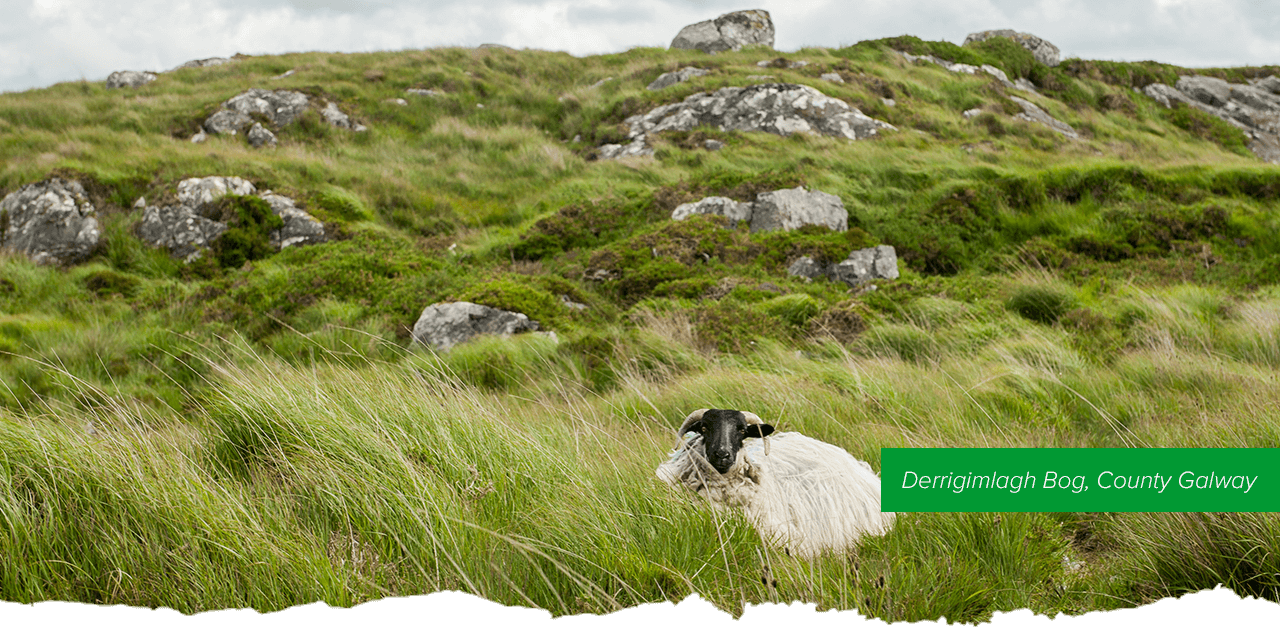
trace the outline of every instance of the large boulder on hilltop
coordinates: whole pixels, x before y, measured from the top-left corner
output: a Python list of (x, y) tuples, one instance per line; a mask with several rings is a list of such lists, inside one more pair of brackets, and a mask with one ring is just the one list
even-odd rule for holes
[(157, 79), (157, 75), (151, 72), (129, 71), (117, 71), (110, 74), (106, 81), (106, 87), (110, 89), (126, 87), (136, 88), (153, 81)]
[(209, 176), (182, 180), (177, 186), (177, 204), (146, 206), (137, 231), (139, 238), (152, 245), (168, 249), (172, 255), (189, 263), (199, 258), (208, 247), (230, 227), (214, 209), (216, 200), (228, 194), (247, 196), (256, 194), (268, 203), (274, 213), (282, 219), (284, 226), (268, 234), (271, 245), (277, 250), (292, 246), (327, 241), (323, 224), (304, 211), (297, 208), (292, 199), (266, 190), (259, 192), (252, 183), (238, 177)]
[(772, 48), (774, 41), (774, 28), (770, 15), (767, 11), (758, 9), (738, 11), (722, 15), (716, 18), (686, 26), (681, 29), (670, 45), (670, 49), (695, 49), (710, 53), (739, 50), (746, 45), (762, 45)]
[(413, 337), (416, 342), (439, 351), (446, 351), (481, 334), (493, 334), (507, 336), (518, 333), (538, 330), (538, 323), (529, 319), (525, 314), (508, 311), (468, 302), (438, 303), (426, 307), (413, 327)]
[(653, 154), (645, 140), (648, 134), (666, 131), (688, 131), (700, 126), (710, 126), (723, 131), (759, 131), (785, 136), (800, 133), (841, 137), (853, 140), (874, 137), (880, 130), (897, 130), (892, 125), (869, 117), (841, 100), (830, 97), (809, 86), (783, 83), (768, 83), (742, 87), (728, 87), (712, 92), (703, 92), (689, 96), (681, 102), (660, 106), (646, 113), (627, 118), (624, 122), (628, 127), (629, 144), (609, 144), (600, 147), (600, 158)]
[(751, 232), (762, 232), (780, 230), (794, 230), (806, 225), (815, 225), (824, 226), (832, 230), (842, 232), (847, 230), (848, 213), (839, 197), (832, 194), (819, 191), (808, 191), (801, 187), (757, 194), (751, 219)]
[(80, 183), (59, 178), (52, 178), (46, 181), (26, 185), (0, 200), (0, 250), (24, 254), (38, 264), (73, 263), (88, 257), (98, 245), (101, 231), (95, 217), (95, 210)]
[(964, 41), (964, 46), (994, 38), (1006, 38), (1014, 41), (1034, 54), (1036, 60), (1048, 66), (1057, 66), (1060, 61), (1060, 51), (1058, 47), (1046, 40), (1032, 34), (1018, 32), (1011, 29), (998, 29), (985, 31), (969, 34)]

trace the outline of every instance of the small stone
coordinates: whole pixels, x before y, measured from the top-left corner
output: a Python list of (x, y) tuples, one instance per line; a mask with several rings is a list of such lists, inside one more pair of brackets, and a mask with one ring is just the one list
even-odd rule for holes
[(973, 108), (963, 112), (962, 115), (965, 119), (970, 119), (974, 118), (984, 112), (981, 108)]
[(830, 73), (825, 73), (820, 76), (821, 80), (838, 83), (843, 83), (845, 82), (839, 73), (832, 72)]
[(838, 280), (852, 286), (874, 279), (897, 279), (899, 275), (895, 247), (884, 245), (858, 250), (852, 252), (846, 260), (832, 266), (828, 271), (829, 276), (834, 280)]
[(689, 80), (692, 78), (704, 76), (710, 73), (710, 71), (694, 67), (686, 67), (676, 71), (662, 74), (646, 87), (648, 90), (655, 91)]
[(196, 134), (191, 137), (190, 142), (197, 144), (205, 142), (207, 140), (208, 136), (202, 127)]
[(402, 98), (394, 98), (392, 99), (388, 99), (383, 101), (389, 104), (394, 104), (400, 106), (407, 106), (408, 102)]
[(159, 77), (153, 72), (123, 71), (118, 71), (110, 74), (106, 82), (106, 87), (110, 89), (126, 87), (137, 88), (153, 81)]
[(704, 145), (705, 149), (712, 151), (717, 151), (722, 149), (725, 145), (724, 143), (718, 140), (712, 139), (708, 139), (704, 141)]
[(881, 103), (888, 107), (896, 107), (896, 100), (889, 98), (881, 98)]
[(144, 209), (147, 205), (145, 197), (139, 196), (132, 206), (135, 209)]
[(279, 80), (295, 74), (296, 69), (291, 69), (281, 74), (270, 78), (272, 80)]
[(827, 274), (826, 269), (814, 259), (808, 256), (804, 256), (799, 258), (789, 266), (787, 271), (789, 275), (810, 280), (823, 276)]
[(406, 90), (405, 93), (411, 95), (425, 97), (433, 97), (443, 95), (442, 93), (432, 89), (411, 88)]
[(678, 206), (673, 210), (672, 219), (679, 221), (698, 214), (723, 216), (729, 219), (730, 227), (735, 227), (739, 221), (751, 222), (754, 204), (739, 202), (729, 198), (712, 196), (705, 198), (694, 203), (685, 203)]
[(247, 138), (252, 147), (259, 148), (264, 146), (275, 147), (277, 144), (277, 138), (271, 131), (265, 128), (259, 123), (255, 123), (251, 129), (247, 132)]
[(566, 295), (560, 295), (560, 302), (566, 307), (570, 309), (581, 311), (588, 309), (587, 305), (573, 301)]

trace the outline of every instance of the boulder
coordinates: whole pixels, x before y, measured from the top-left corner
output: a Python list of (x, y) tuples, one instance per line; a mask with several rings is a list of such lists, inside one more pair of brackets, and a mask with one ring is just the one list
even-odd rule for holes
[(1060, 51), (1057, 46), (1041, 38), (1031, 34), (1017, 32), (1011, 29), (998, 29), (985, 31), (969, 34), (964, 41), (964, 46), (997, 37), (1011, 39), (1032, 53), (1038, 62), (1048, 66), (1057, 66), (1060, 61)]
[(1070, 126), (1054, 118), (1034, 104), (1024, 99), (1014, 96), (1008, 97), (1023, 108), (1023, 113), (1013, 116), (1018, 119), (1039, 123), (1071, 139), (1080, 139), (1078, 133)]
[(175, 71), (183, 69), (216, 66), (232, 62), (233, 59), (217, 57), (188, 61), (174, 68)]
[(833, 72), (828, 73), (824, 73), (820, 75), (820, 79), (825, 81), (839, 83), (844, 83), (845, 81), (839, 73)]
[(1218, 78), (1192, 75), (1180, 77), (1175, 87), (1181, 93), (1204, 104), (1215, 107), (1224, 107), (1231, 99), (1232, 86), (1226, 81)]
[(728, 87), (712, 92), (703, 92), (689, 96), (680, 102), (661, 106), (646, 113), (627, 118), (624, 122), (629, 128), (630, 144), (608, 144), (600, 148), (600, 158), (653, 154), (645, 141), (646, 134), (672, 130), (687, 131), (700, 126), (710, 126), (723, 131), (756, 131), (788, 136), (797, 132), (838, 137), (854, 140), (874, 137), (880, 130), (897, 130), (891, 125), (869, 117), (841, 100), (827, 96), (810, 86), (782, 83), (772, 83), (741, 87)]
[(0, 250), (24, 254), (37, 264), (73, 263), (87, 258), (98, 245), (101, 232), (95, 217), (95, 210), (80, 183), (59, 178), (52, 178), (45, 181), (26, 185), (0, 200)]
[(809, 224), (824, 226), (834, 231), (842, 232), (847, 230), (848, 213), (839, 197), (832, 194), (819, 191), (808, 191), (801, 187), (761, 193), (757, 195), (750, 220), (752, 233), (779, 230), (793, 230)]
[(247, 115), (258, 114), (265, 116), (277, 129), (283, 127), (294, 121), (307, 107), (309, 100), (305, 94), (299, 92), (284, 90), (266, 90), (258, 88), (252, 88), (228, 100), (222, 105), (223, 109)]
[(247, 134), (247, 138), (249, 142), (253, 147), (258, 148), (265, 146), (275, 147), (277, 144), (277, 139), (275, 135), (260, 124), (255, 122)]
[(828, 273), (832, 280), (838, 280), (852, 286), (874, 279), (897, 279), (899, 275), (895, 248), (887, 245), (876, 246), (851, 252), (847, 259), (830, 267)]
[(467, 302), (436, 303), (426, 307), (413, 327), (413, 339), (418, 343), (439, 351), (446, 351), (481, 334), (493, 334), (507, 336), (517, 333), (539, 330), (538, 323), (529, 319), (526, 315)]
[(713, 196), (705, 198), (694, 203), (687, 203), (677, 206), (671, 216), (673, 220), (683, 220), (692, 215), (698, 214), (715, 215), (723, 216), (729, 219), (731, 227), (735, 227), (741, 221), (751, 222), (754, 203), (746, 202), (738, 202), (730, 198)]
[(692, 78), (704, 76), (710, 73), (711, 71), (693, 67), (686, 67), (674, 72), (669, 72), (662, 74), (646, 87), (648, 90), (655, 91), (686, 81)]
[(749, 223), (751, 232), (761, 232), (777, 230), (793, 230), (809, 224), (824, 226), (835, 231), (846, 231), (848, 214), (839, 196), (817, 191), (807, 191), (802, 187), (758, 193), (754, 202), (740, 202), (724, 197), (708, 197), (694, 203), (681, 204), (672, 212), (672, 220), (682, 220), (694, 214), (720, 215), (729, 218), (731, 228), (744, 221)]
[(216, 112), (204, 121), (202, 130), (214, 134), (229, 134), (234, 135), (255, 123), (253, 118), (244, 113), (224, 109)]
[(443, 93), (432, 89), (410, 88), (405, 90), (405, 93), (411, 95), (425, 97), (433, 97), (443, 95)]
[(764, 10), (744, 10), (721, 15), (713, 20), (709, 20), (686, 26), (681, 29), (670, 45), (670, 49), (695, 49), (710, 53), (739, 50), (746, 45), (762, 45), (772, 48), (774, 41), (774, 28), (769, 13)]
[(787, 269), (788, 275), (812, 280), (827, 275), (827, 268), (809, 256), (803, 256), (794, 261)]
[(145, 208), (142, 221), (136, 230), (139, 238), (152, 245), (167, 248), (170, 253), (188, 263), (199, 258), (208, 247), (228, 229), (228, 224), (221, 221), (221, 216), (213, 212), (214, 201), (227, 194), (250, 195), (257, 193), (284, 222), (284, 226), (269, 234), (270, 243), (278, 250), (291, 246), (322, 242), (326, 240), (323, 224), (295, 205), (292, 199), (266, 190), (258, 193), (252, 183), (238, 177), (211, 177), (183, 179), (177, 186), (177, 204), (162, 206), (153, 205)]
[(364, 126), (352, 121), (348, 115), (340, 110), (335, 102), (328, 102), (324, 108), (320, 110), (320, 114), (329, 124), (336, 127), (350, 129), (360, 133), (368, 129)]
[(108, 89), (127, 87), (136, 88), (158, 79), (157, 74), (151, 72), (129, 71), (117, 71), (110, 74), (105, 82)]

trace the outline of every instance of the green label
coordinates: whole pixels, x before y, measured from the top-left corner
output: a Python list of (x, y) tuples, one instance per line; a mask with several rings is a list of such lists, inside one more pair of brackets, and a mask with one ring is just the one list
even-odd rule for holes
[(898, 512), (1055, 512), (1063, 511), (1144, 512), (1212, 511), (1219, 512), (1280, 512), (1280, 449), (1064, 448), (887, 448), (882, 449), (882, 510)]

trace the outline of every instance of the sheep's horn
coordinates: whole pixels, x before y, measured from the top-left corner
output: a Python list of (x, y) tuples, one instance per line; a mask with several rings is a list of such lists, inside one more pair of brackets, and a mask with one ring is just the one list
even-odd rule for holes
[(682, 440), (685, 434), (693, 423), (701, 419), (703, 415), (709, 408), (703, 408), (694, 411), (687, 416), (680, 428), (677, 435), (677, 441)]
[[(757, 415), (751, 412), (742, 411), (747, 424), (752, 424), (761, 425), (766, 423)], [(762, 437), (764, 453), (767, 457), (770, 450), (770, 442), (768, 437)]]

